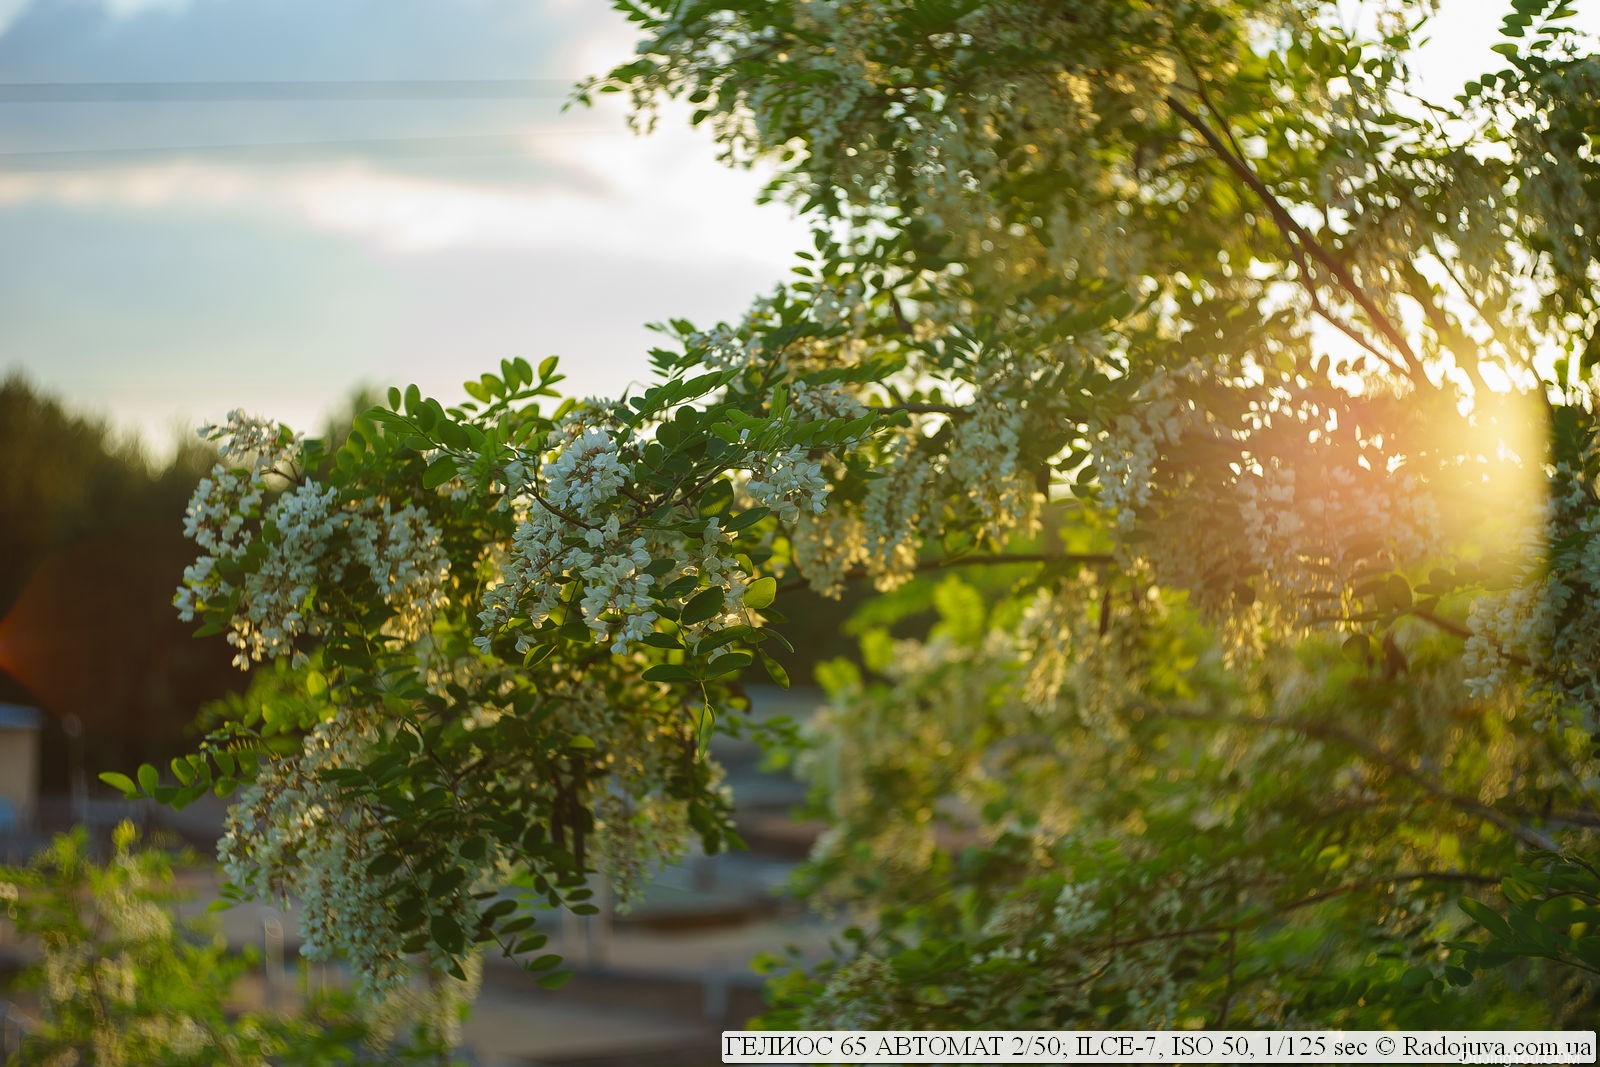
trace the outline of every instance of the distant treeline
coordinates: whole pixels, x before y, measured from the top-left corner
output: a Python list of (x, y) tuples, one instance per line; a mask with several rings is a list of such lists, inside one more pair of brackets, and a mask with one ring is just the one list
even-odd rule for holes
[(135, 443), (118, 437), (103, 422), (73, 414), (16, 375), (0, 383), (0, 701), (42, 706), (50, 715), (45, 737), (44, 788), (53, 792), (65, 786), (66, 764), (60, 724), (71, 714), (83, 723), (88, 770), (120, 768), (179, 749), (200, 705), (243, 684), (244, 678), (229, 666), (228, 648), (220, 639), (196, 640), (171, 608), (172, 594), (194, 553), (181, 528), (185, 505), (194, 486), (215, 461), (215, 454), (199, 440), (182, 445), (166, 465), (154, 464)]
[[(197, 640), (171, 607), (173, 593), (196, 550), (182, 533), (185, 506), (196, 483), (217, 461), (212, 447), (196, 439), (183, 443), (165, 465), (154, 463), (134, 441), (119, 437), (102, 421), (75, 414), (16, 375), (0, 383), (0, 701), (40, 706), (50, 713), (44, 761), (45, 789), (64, 789), (67, 763), (60, 724), (71, 714), (83, 723), (89, 776), (184, 752), (198, 712), (207, 701), (243, 688), (248, 678), (230, 666), (231, 651), (220, 636)], [(841, 631), (844, 618), (867, 590), (851, 588), (842, 604), (796, 591), (786, 604), (791, 620), (784, 628), (797, 650), (784, 659), (796, 684), (808, 683), (816, 662), (854, 647)], [(325, 437), (342, 438), (351, 423), (348, 413), (322, 429)], [(366, 394), (355, 395), (348, 410), (353, 413), (372, 403)]]

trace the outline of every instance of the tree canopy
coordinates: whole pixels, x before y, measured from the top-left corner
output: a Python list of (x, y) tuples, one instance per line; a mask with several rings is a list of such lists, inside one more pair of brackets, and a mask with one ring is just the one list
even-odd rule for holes
[[(221, 641), (196, 642), (170, 611), (171, 580), (193, 554), (178, 525), (195, 482), (217, 459), (196, 441), (181, 448), (164, 464), (154, 463), (130, 443), (116, 440), (104, 425), (72, 414), (14, 374), (0, 383), (0, 451), (7, 459), (0, 471), (0, 701), (38, 702), (55, 716), (77, 715), (87, 732), (87, 761), (97, 769), (189, 745), (185, 732), (200, 704), (240, 685)], [(115, 620), (115, 640), (85, 641), (85, 613), (98, 620)], [(66, 760), (46, 757), (46, 788), (62, 789)]]
[(831, 703), (799, 746), (830, 827), (808, 867), (809, 890), (863, 916), (846, 953), (822, 971), (787, 970), (773, 982), (773, 1023), (817, 1027), (1556, 1025), (1593, 1016), (1597, 998), (1600, 505), (1594, 444), (1600, 230), (1600, 57), (1563, 0), (1516, 0), (1505, 8), (1495, 66), (1444, 103), (1421, 95), (1408, 65), (1435, 12), (1424, 2), (1069, 0), (618, 0), (641, 37), (637, 58), (580, 91), (630, 94), (643, 127), (665, 99), (686, 99), (735, 163), (774, 162), (772, 191), (816, 223), (794, 278), (732, 324), (666, 323), (648, 389), (617, 399), (561, 399), (555, 361), (506, 360), (452, 406), (397, 388), (335, 449), (239, 412), (208, 432), (225, 459), (195, 493), (187, 525), (201, 552), (177, 597), (181, 612), (230, 637), (241, 665), (289, 659), (307, 698), (246, 709), (193, 757), (118, 783), (172, 801), (239, 788), (225, 857), (241, 891), (298, 893), (315, 947), (346, 953), (373, 992), (399, 982), (414, 953), (459, 976), (475, 945), (523, 957), (560, 980), (528, 913), (485, 889), (507, 881), (581, 913), (596, 870), (626, 891), (663, 856), (737, 844), (706, 737), (744, 728), (745, 678), (785, 679), (784, 595), (872, 582), (860, 657), (820, 670)]

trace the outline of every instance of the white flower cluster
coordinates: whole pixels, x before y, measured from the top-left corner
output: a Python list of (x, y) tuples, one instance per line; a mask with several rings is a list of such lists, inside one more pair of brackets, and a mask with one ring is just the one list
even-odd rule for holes
[[(954, 505), (956, 522), (975, 514), (978, 535), (997, 541), (1016, 534), (1029, 535), (1036, 531), (1042, 498), (1031, 475), (1019, 461), (1028, 414), (1020, 398), (1027, 393), (1035, 367), (1026, 361), (1005, 359), (985, 374), (970, 402), (956, 415), (925, 417), (892, 435), (883, 446), (859, 505), (826, 507), (822, 494), (800, 494), (810, 505), (785, 514), (795, 525), (791, 538), (797, 567), (816, 591), (838, 596), (846, 576), (858, 570), (866, 573), (880, 590), (894, 589), (914, 575), (923, 543), (940, 535), (952, 518), (947, 509)], [(949, 418), (952, 424), (948, 446), (936, 445), (927, 432), (937, 421)], [(820, 486), (827, 484), (819, 465), (804, 472)]]
[(240, 555), (254, 535), (246, 524), (264, 499), (269, 474), (285, 480), (297, 470), (299, 439), (283, 431), (279, 426), (237, 410), (229, 411), (224, 425), (205, 424), (196, 431), (203, 440), (216, 442), (222, 461), (196, 487), (185, 514), (185, 533), (210, 557), (232, 557)]
[(690, 345), (701, 350), (700, 362), (709, 370), (724, 370), (741, 369), (751, 365), (760, 355), (759, 345), (754, 341), (741, 341), (738, 333), (724, 323), (710, 330), (699, 332), (686, 339)]
[[(694, 837), (686, 801), (669, 797), (661, 785), (681, 770), (686, 746), (692, 747), (691, 727), (680, 703), (670, 698), (626, 705), (588, 678), (569, 678), (553, 683), (543, 695), (562, 709), (563, 722), (572, 730), (593, 738), (606, 756), (607, 774), (596, 784), (589, 801), (595, 822), (589, 846), (595, 868), (607, 878), (618, 905), (625, 908), (643, 891), (660, 865), (682, 859)], [(531, 792), (548, 788), (549, 783), (529, 772), (527, 787)], [(714, 783), (720, 782), (721, 769), (711, 760), (708, 767)]]
[(785, 523), (795, 523), (803, 512), (818, 516), (825, 510), (829, 492), (829, 487), (820, 462), (812, 457), (810, 450), (798, 445), (775, 454), (758, 458), (742, 488), (754, 505), (768, 507)]
[(795, 411), (806, 419), (855, 419), (865, 414), (867, 410), (843, 382), (831, 382), (813, 383), (798, 379), (790, 386), (790, 401)]
[(936, 535), (939, 522), (929, 505), (930, 494), (936, 491), (938, 472), (929, 455), (920, 432), (912, 428), (897, 436), (878, 472), (881, 476), (869, 484), (861, 510), (862, 545), (854, 554), (861, 556), (880, 591), (898, 587), (912, 576), (924, 536)]
[(853, 280), (838, 286), (824, 286), (817, 291), (811, 307), (812, 315), (818, 323), (826, 328), (859, 330), (867, 324), (869, 314), (865, 288), (859, 281)]
[(1302, 445), (1290, 456), (1264, 456), (1240, 476), (1234, 493), (1244, 536), (1239, 548), (1243, 569), (1265, 576), (1259, 588), (1273, 596), (1280, 618), (1297, 626), (1313, 626), (1351, 605), (1350, 578), (1361, 572), (1414, 565), (1442, 550), (1444, 523), (1431, 487), (1404, 468), (1385, 472), (1383, 452), (1324, 436), (1313, 445)]
[(1097, 472), (1101, 502), (1112, 512), (1120, 528), (1132, 529), (1141, 510), (1148, 506), (1154, 492), (1154, 481), (1159, 461), (1180, 443), (1186, 433), (1203, 431), (1205, 420), (1192, 401), (1179, 395), (1179, 382), (1192, 376), (1184, 372), (1172, 373), (1159, 366), (1132, 396), (1131, 413), (1121, 415), (1095, 439), (1090, 455)]
[(1054, 722), (1076, 719), (1107, 740), (1122, 736), (1127, 728), (1121, 714), (1150, 664), (1141, 636), (1167, 616), (1167, 607), (1145, 568), (1133, 567), (1112, 584), (1101, 573), (1087, 569), (1038, 592), (1026, 606), (1010, 637), (1009, 653), (1018, 667), (1017, 702), (1020, 707)]
[(352, 513), (349, 520), (349, 562), (365, 569), (378, 593), (394, 613), (390, 635), (412, 641), (422, 636), (445, 601), (444, 585), (450, 563), (444, 551), (439, 530), (434, 527), (423, 510), (412, 504), (395, 511), (386, 499), (372, 508)]
[(620, 518), (613, 506), (632, 469), (619, 455), (615, 439), (609, 430), (594, 426), (560, 433), (554, 456), (542, 467), (542, 492), (529, 481), (513, 487), (534, 494), (512, 538), (512, 550), (504, 564), (502, 581), (486, 590), (479, 618), (481, 633), (476, 643), (487, 652), (493, 633), (521, 615), (537, 625), (555, 613), (570, 593), (562, 578), (580, 579), (584, 594), (579, 607), (589, 628), (620, 655), (630, 644), (653, 631), (656, 619), (651, 592), (655, 579), (644, 571), (651, 559), (645, 537), (622, 538)]
[[(393, 906), (399, 884), (411, 877), (403, 867), (388, 876), (374, 876), (367, 865), (393, 844), (380, 817), (368, 808), (350, 805), (326, 773), (333, 769), (364, 766), (372, 757), (379, 730), (370, 716), (346, 708), (338, 720), (317, 725), (305, 739), (299, 756), (267, 761), (231, 808), (217, 854), (231, 882), (261, 899), (295, 899), (303, 932), (302, 955), (318, 959), (340, 956), (352, 963), (358, 988), (368, 999), (379, 1000), (403, 988), (413, 973)], [(466, 928), (473, 919), (471, 897), (459, 893), (451, 899), (429, 899), (430, 915), (450, 913)], [(457, 856), (458, 862), (487, 873), (496, 861), (491, 855), (474, 865)]]
[[(200, 435), (216, 442), (224, 460), (196, 487), (187, 511), (184, 530), (202, 550), (173, 598), (182, 620), (191, 621), (204, 610), (232, 602), (228, 641), (236, 650), (234, 664), (242, 669), (269, 658), (302, 656), (296, 642), (319, 633), (326, 621), (317, 592), (341, 584), (357, 567), (367, 574), (395, 616), (394, 635), (413, 639), (425, 630), (442, 601), (448, 565), (437, 530), (414, 504), (395, 511), (387, 500), (340, 501), (338, 490), (298, 475), (298, 439), (281, 428), (235, 411), (223, 426), (202, 426)], [(289, 486), (269, 501), (278, 482)]]
[(1543, 530), (1530, 539), (1515, 579), (1504, 588), (1479, 597), (1470, 610), (1464, 655), (1469, 687), (1479, 697), (1488, 697), (1515, 684), (1524, 684), (1541, 705), (1554, 703), (1578, 710), (1580, 727), (1591, 733), (1600, 732), (1600, 662), (1594, 651), (1600, 644), (1600, 506), (1583, 475), (1562, 464), (1554, 470)]
[(836, 597), (842, 595), (845, 579), (858, 567), (865, 568), (873, 560), (867, 549), (866, 526), (858, 510), (836, 506), (817, 516), (802, 516), (791, 533), (791, 544), (797, 568), (813, 589), (825, 596)]
[(973, 399), (953, 425), (954, 437), (948, 456), (948, 474), (958, 485), (950, 495), (964, 497), (980, 516), (979, 536), (998, 542), (1014, 532), (1028, 537), (1036, 532), (1041, 499), (1032, 472), (1022, 468), (1019, 459), (1027, 422), (1026, 404), (1034, 392), (1036, 378), (1044, 368), (1043, 359), (1009, 352), (993, 354), (976, 369)]
[(251, 661), (258, 662), (292, 652), (296, 639), (316, 627), (312, 591), (321, 579), (337, 584), (344, 577), (344, 567), (329, 545), (340, 525), (337, 489), (323, 489), (309, 479), (279, 497), (268, 511), (269, 520), (277, 529), (279, 535), (258, 567), (245, 575), (241, 598), (227, 639), (238, 651), (234, 662), (243, 669)]
[[(1349, 425), (1355, 417), (1281, 387), (1246, 387), (1226, 370), (1189, 366), (1174, 372), (1158, 370), (1132, 397), (1138, 415), (1122, 415), (1097, 436), (1092, 451), (1101, 497), (1124, 532), (1138, 527), (1143, 539), (1124, 538), (1119, 551), (1151, 562), (1163, 583), (1190, 591), (1193, 603), (1239, 638), (1234, 651), (1253, 645), (1264, 622), (1298, 631), (1357, 615), (1371, 606), (1357, 589), (1365, 578), (1421, 565), (1447, 549), (1446, 495), (1481, 472), (1441, 468), (1422, 453), (1401, 451), (1397, 441), (1427, 437), (1416, 428), (1422, 416), (1387, 397), (1367, 400), (1367, 429)], [(1243, 410), (1228, 416), (1212, 408), (1211, 395), (1234, 395), (1255, 393)]]
[(434, 1041), (450, 1049), (460, 1045), (465, 1008), (475, 1000), (482, 983), (483, 960), (480, 952), (473, 951), (462, 962), (463, 980), (444, 973), (417, 975), (405, 984), (392, 988), (375, 1008), (371, 1020), (373, 1032), (368, 1041), (370, 1046), (398, 1037), (407, 1037), (419, 1026)]
[(809, 1028), (872, 1030), (895, 1019), (892, 999), (899, 980), (888, 962), (873, 955), (862, 955), (840, 967), (829, 979), (821, 993), (806, 1004), (802, 1024)]
[[(753, 577), (731, 553), (732, 538), (715, 517), (699, 522), (700, 534), (640, 523), (634, 500), (623, 495), (637, 460), (618, 443), (618, 429), (580, 406), (581, 427), (558, 429), (552, 451), (541, 467), (522, 460), (523, 482), (507, 481), (521, 520), (513, 533), (510, 552), (500, 561), (500, 580), (484, 591), (477, 647), (490, 650), (495, 632), (525, 619), (536, 627), (563, 609), (578, 613), (595, 637), (620, 655), (656, 630), (659, 590), (688, 575), (702, 579), (685, 598), (706, 587), (723, 592), (723, 610), (709, 621), (686, 627), (690, 640), (742, 620), (744, 592)], [(747, 506), (766, 506), (788, 523), (824, 511), (830, 489), (821, 464), (805, 447), (793, 446), (773, 453), (749, 452), (735, 485)], [(657, 560), (671, 560), (671, 568), (648, 572)], [(522, 634), (517, 647), (525, 651), (531, 639)]]
[(631, 471), (618, 456), (615, 442), (609, 432), (596, 428), (584, 431), (558, 452), (544, 470), (546, 493), (552, 506), (582, 519), (598, 517), (600, 510), (614, 500), (620, 488), (628, 482)]

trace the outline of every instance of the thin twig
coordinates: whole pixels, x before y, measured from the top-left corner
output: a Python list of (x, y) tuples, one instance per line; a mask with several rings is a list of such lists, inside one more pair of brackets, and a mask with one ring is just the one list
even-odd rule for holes
[(1139, 709), (1153, 715), (1193, 721), (1210, 721), (1242, 726), (1256, 726), (1288, 730), (1321, 740), (1331, 741), (1353, 750), (1369, 762), (1382, 766), (1411, 781), (1431, 797), (1499, 828), (1530, 848), (1554, 852), (1560, 849), (1553, 839), (1539, 831), (1521, 824), (1506, 813), (1464, 795), (1452, 792), (1423, 772), (1409, 766), (1394, 754), (1340, 727), (1328, 723), (1277, 715), (1254, 716), (1211, 711), (1203, 709), (1137, 704)]
[(1198, 133), (1223, 163), (1238, 176), (1270, 212), (1287, 238), (1300, 243), (1307, 253), (1317, 261), (1366, 313), (1372, 324), (1404, 359), (1404, 365), (1387, 356), (1386, 361), (1409, 374), (1417, 385), (1429, 384), (1416, 354), (1397, 327), (1366, 293), (1343, 264), (1308, 231), (1301, 226), (1242, 158), (1235, 156), (1224, 140), (1198, 115), (1174, 97), (1168, 96), (1165, 101), (1175, 114)]
[[(993, 566), (1056, 563), (1077, 564), (1087, 566), (1105, 566), (1116, 561), (1110, 553), (1006, 553), (1005, 554), (950, 557), (920, 561), (913, 569), (918, 573), (971, 566)], [(873, 577), (873, 572), (857, 568), (842, 576), (843, 581), (855, 581)], [(778, 593), (799, 589), (807, 584), (807, 579), (799, 578), (784, 583), (778, 587)]]

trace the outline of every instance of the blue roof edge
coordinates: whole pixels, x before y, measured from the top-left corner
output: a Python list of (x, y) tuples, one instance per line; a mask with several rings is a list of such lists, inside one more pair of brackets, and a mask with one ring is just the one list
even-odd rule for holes
[(44, 717), (39, 708), (16, 704), (0, 703), (0, 728), (19, 729), (41, 729)]

